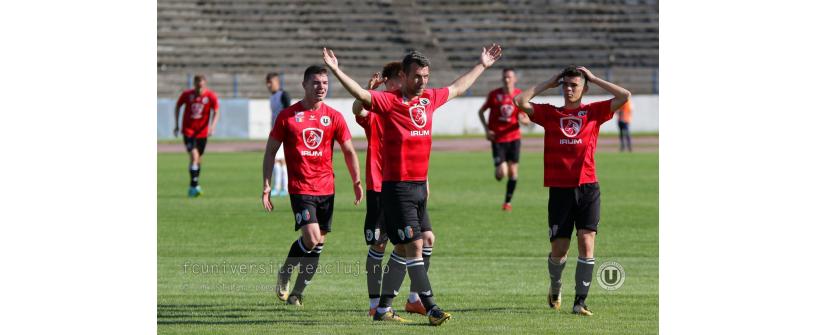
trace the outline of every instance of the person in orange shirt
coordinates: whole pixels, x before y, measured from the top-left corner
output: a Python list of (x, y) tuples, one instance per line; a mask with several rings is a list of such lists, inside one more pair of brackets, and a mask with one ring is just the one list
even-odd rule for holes
[(632, 152), (630, 132), (629, 129), (629, 125), (631, 121), (631, 115), (632, 105), (631, 100), (628, 101), (616, 111), (618, 119), (619, 134), (620, 142), (620, 150), (621, 152), (625, 150), (627, 145), (627, 151)]

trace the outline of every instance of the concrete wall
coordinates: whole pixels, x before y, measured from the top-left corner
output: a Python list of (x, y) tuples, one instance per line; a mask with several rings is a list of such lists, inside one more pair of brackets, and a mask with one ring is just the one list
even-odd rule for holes
[[(221, 99), (221, 115), (215, 137), (224, 138), (263, 139), (267, 138), (271, 128), (269, 100)], [(439, 135), (482, 134), (483, 132), (477, 113), (484, 101), (484, 97), (462, 97), (447, 103), (434, 114), (433, 133)], [(638, 95), (633, 97), (633, 105), (631, 131), (636, 132), (658, 132), (659, 128), (658, 106), (659, 99), (658, 95)], [(157, 113), (158, 139), (172, 139), (174, 100), (166, 99), (158, 99)], [(342, 113), (349, 125), (352, 135), (356, 137), (364, 137), (364, 131), (354, 122), (351, 111), (352, 99), (327, 99), (326, 103)], [(532, 102), (562, 105), (562, 98), (557, 96), (537, 98)], [(601, 126), (601, 132), (617, 133), (616, 118)], [(543, 129), (539, 126), (522, 127), (523, 133), (542, 133)], [(586, 103), (610, 98), (610, 96), (586, 96), (583, 101)]]

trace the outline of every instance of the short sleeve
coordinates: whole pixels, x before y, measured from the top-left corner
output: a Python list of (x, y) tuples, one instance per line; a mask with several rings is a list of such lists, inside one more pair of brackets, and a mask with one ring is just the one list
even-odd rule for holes
[(389, 94), (381, 91), (370, 90), (368, 91), (371, 95), (371, 107), (369, 111), (374, 113), (381, 114), (386, 112), (390, 110), (392, 103), (389, 98)]
[(481, 108), (482, 109), (489, 109), (490, 105), (491, 100), (492, 102), (492, 97), (493, 95), (491, 91), (486, 98)]
[(367, 130), (369, 126), (370, 122), (371, 114), (369, 113), (367, 117), (363, 117), (358, 115), (355, 115), (355, 119), (356, 123), (360, 125), (362, 128)]
[(286, 124), (286, 118), (282, 112), (276, 119), (272, 130), (270, 134), (270, 138), (274, 139), (282, 143), (285, 136)]
[(553, 107), (548, 104), (541, 104), (531, 103), (533, 109), (533, 113), (530, 117), (531, 121), (539, 125), (544, 126), (546, 115)]
[(432, 99), (433, 106), (437, 109), (443, 105), (448, 101), (449, 93), (449, 87), (440, 88), (432, 89), (433, 94)]
[(176, 104), (176, 109), (180, 108), (185, 102), (187, 98), (187, 91), (183, 92), (182, 93), (179, 97)]
[(590, 117), (596, 120), (602, 124), (603, 123), (613, 118), (615, 110), (611, 110), (611, 99), (606, 100), (589, 104), (587, 109), (588, 109)]
[(338, 113), (336, 113), (335, 123), (334, 138), (337, 142), (342, 143), (346, 141), (351, 139), (350, 132), (344, 119), (342, 115)]

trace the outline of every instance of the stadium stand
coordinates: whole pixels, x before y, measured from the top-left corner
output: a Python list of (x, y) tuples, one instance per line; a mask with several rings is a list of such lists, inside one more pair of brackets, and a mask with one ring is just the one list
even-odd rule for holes
[[(352, 0), (339, 1), (319, 0), (159, 0), (157, 10), (158, 96), (172, 98), (189, 85), (193, 73), (205, 73), (209, 78), (209, 85), (223, 97), (267, 98), (263, 76), (270, 71), (282, 72), (284, 87), (298, 94), (303, 69), (308, 65), (321, 63), (321, 46), (333, 47), (345, 71), (361, 83), (388, 61), (400, 60), (406, 50), (417, 49), (428, 55), (432, 62), (431, 86), (447, 85), (476, 62), (481, 45), (494, 41), (504, 45), (504, 58), (472, 87), (470, 94), (481, 97), (499, 84), (499, 67), (511, 66), (517, 69), (520, 87), (526, 87), (549, 76), (558, 69), (570, 64), (583, 65), (638, 94), (658, 94), (658, 0), (595, 0), (591, 1), (533, 0), (480, 1), (466, 0)], [(329, 93), (331, 97), (347, 97), (347, 93), (333, 81)]]

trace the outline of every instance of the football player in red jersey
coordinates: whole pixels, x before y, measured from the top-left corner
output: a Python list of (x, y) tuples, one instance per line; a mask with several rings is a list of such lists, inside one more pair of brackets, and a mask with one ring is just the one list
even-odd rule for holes
[[(508, 177), (505, 199), (502, 210), (511, 211), (511, 200), (518, 180), (518, 165), (520, 157), (521, 139), (520, 123), (526, 125), (530, 123), (526, 113), (521, 113), (512, 101), (514, 97), (520, 94), (521, 90), (515, 87), (517, 80), (514, 69), (505, 67), (502, 72), (503, 87), (491, 91), (488, 95), (484, 104), (479, 110), (479, 118), (485, 130), (487, 140), (491, 142), (493, 161), (495, 168), (495, 177), (499, 182), (504, 176)], [(486, 110), (490, 111), (488, 120), (483, 116)]]
[[(551, 248), (548, 263), (551, 282), (547, 299), (551, 308), (559, 309), (561, 304), (561, 277), (565, 264), (572, 232), (577, 227), (578, 257), (575, 278), (576, 295), (572, 313), (589, 316), (593, 314), (585, 304), (592, 278), (594, 263), (594, 242), (600, 219), (600, 191), (595, 172), (594, 156), (598, 134), (601, 124), (611, 119), (615, 111), (628, 101), (631, 95), (628, 90), (599, 78), (584, 67), (570, 66), (546, 81), (524, 91), (513, 99), (515, 104), (528, 114), (532, 122), (543, 126), (545, 130), (544, 147), (544, 186), (549, 188), (548, 219)], [(543, 91), (560, 86), (565, 101), (562, 107), (531, 103), (531, 99)], [(613, 99), (587, 104), (582, 104), (582, 98), (589, 88), (588, 83), (592, 83), (613, 95)]]
[[(441, 325), (451, 316), (436, 305), (422, 257), (423, 243), (420, 226), (426, 210), (428, 166), (432, 141), (432, 124), (434, 111), (451, 99), (463, 94), (484, 71), (501, 57), (501, 46), (494, 44), (488, 48), (483, 49), (478, 63), (471, 70), (454, 81), (450, 86), (443, 88), (427, 88), (430, 72), (430, 61), (419, 52), (412, 51), (402, 60), (403, 84), (400, 90), (383, 92), (364, 89), (339, 69), (338, 61), (332, 50), (323, 49), (324, 61), (349, 93), (362, 103), (365, 108), (383, 118), (383, 167), (382, 202), (385, 209), (385, 224), (388, 237), (394, 245), (404, 245), (406, 255), (396, 255), (403, 259), (412, 282), (416, 282), (422, 304), (426, 307), (430, 325)], [(396, 314), (390, 306), (404, 277), (404, 272), (390, 271), (384, 275), (379, 306), (373, 318), (374, 320), (406, 322)], [(388, 263), (389, 269), (400, 269), (399, 258), (391, 257)]]
[[(289, 253), (278, 274), (276, 289), (277, 297), (290, 305), (302, 306), (304, 290), (315, 274), (326, 236), (331, 230), (334, 202), (334, 175), (332, 163), (334, 141), (340, 144), (353, 184), (355, 196), (354, 204), (358, 205), (363, 196), (357, 158), (345, 120), (340, 113), (323, 103), (328, 87), (327, 69), (320, 66), (312, 66), (306, 69), (302, 85), (305, 92), (303, 100), (283, 110), (276, 119), (268, 141), (263, 163), (263, 185), (262, 202), (265, 209), (270, 212), (274, 209), (270, 196), (272, 191), (271, 180), (275, 154), (283, 145), (289, 177), (289, 193), (295, 221), (295, 230), (300, 230), (302, 236), (291, 244)], [(288, 289), (292, 271), (299, 263), (300, 271), (290, 295)]]
[(194, 80), (194, 89), (190, 89), (183, 92), (178, 99), (175, 109), (175, 120), (174, 137), (178, 136), (179, 128), (178, 124), (180, 108), (184, 106), (183, 126), (182, 133), (186, 149), (190, 157), (189, 171), (190, 175), (190, 186), (188, 192), (188, 197), (196, 197), (202, 194), (199, 181), (201, 166), (201, 158), (204, 153), (208, 137), (214, 134), (219, 118), (219, 102), (216, 94), (207, 88), (207, 81), (205, 75), (195, 75)]

